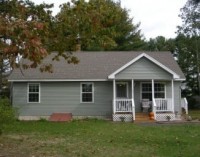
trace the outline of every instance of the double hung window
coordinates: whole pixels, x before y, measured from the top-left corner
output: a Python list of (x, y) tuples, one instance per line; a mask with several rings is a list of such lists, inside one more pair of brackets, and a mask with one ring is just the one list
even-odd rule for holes
[[(142, 83), (141, 90), (142, 94), (141, 92), (141, 98), (144, 99), (150, 99), (148, 100), (152, 101), (152, 84), (147, 82), (148, 83)], [(157, 98), (165, 98), (165, 84), (163, 83), (154, 83), (154, 97)]]
[(39, 103), (40, 101), (40, 84), (38, 83), (29, 83), (28, 86), (28, 102), (31, 103)]
[(81, 102), (84, 103), (93, 103), (94, 101), (94, 87), (93, 83), (81, 83)]

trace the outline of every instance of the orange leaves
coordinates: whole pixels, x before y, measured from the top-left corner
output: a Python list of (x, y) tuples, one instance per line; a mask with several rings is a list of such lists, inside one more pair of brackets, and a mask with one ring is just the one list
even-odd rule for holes
[(30, 41), (33, 46), (41, 46), (41, 44), (42, 44), (40, 39), (37, 37), (35, 37), (30, 40)]
[(34, 26), (39, 30), (43, 30), (44, 28), (44, 24), (41, 22), (36, 22), (38, 23), (34, 23)]
[(16, 45), (10, 45), (12, 46), (8, 46), (3, 49), (3, 52), (8, 55), (11, 54), (16, 54), (14, 53), (18, 51), (18, 49)]
[[(23, 68), (34, 68), (38, 66), (41, 62), (48, 54), (47, 45), (46, 47), (48, 36), (48, 31), (49, 29), (47, 24), (50, 19), (51, 15), (45, 11), (46, 5), (40, 6), (35, 5), (31, 3), (24, 1), (12, 0), (14, 1), (10, 1), (2, 2), (0, 8), (4, 7), (5, 8), (0, 17), (0, 45), (3, 55), (5, 59), (9, 59), (12, 63), (11, 64), (14, 69), (16, 67), (15, 62), (17, 57), (19, 56), (30, 61), (29, 63), (23, 65)], [(48, 19), (44, 19), (45, 16)]]

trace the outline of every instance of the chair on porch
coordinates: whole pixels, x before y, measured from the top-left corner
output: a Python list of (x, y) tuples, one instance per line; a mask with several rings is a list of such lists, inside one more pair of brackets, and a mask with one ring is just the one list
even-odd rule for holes
[(142, 105), (142, 111), (144, 112), (148, 112), (148, 111), (150, 107), (150, 103), (149, 99), (142, 99), (141, 103)]

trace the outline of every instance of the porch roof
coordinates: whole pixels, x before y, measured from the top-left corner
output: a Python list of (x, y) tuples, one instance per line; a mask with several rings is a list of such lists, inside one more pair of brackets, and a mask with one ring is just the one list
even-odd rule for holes
[[(62, 58), (58, 61), (53, 61), (51, 60), (55, 53), (53, 53), (44, 59), (42, 63), (51, 63), (53, 66), (53, 73), (44, 72), (40, 72), (39, 67), (35, 69), (25, 69), (27, 70), (22, 69), (22, 73), (20, 69), (14, 69), (12, 73), (9, 78), (9, 81), (64, 81), (95, 80), (108, 80), (108, 76), (115, 72), (142, 54), (145, 54), (149, 56), (154, 60), (165, 67), (169, 73), (176, 74), (179, 76), (179, 79), (185, 79), (184, 75), (177, 63), (170, 52), (143, 52), (127, 51), (129, 52), (115, 51), (109, 52), (74, 52), (74, 56), (78, 57), (80, 61), (78, 65), (69, 64)], [(27, 61), (22, 61), (25, 62)]]

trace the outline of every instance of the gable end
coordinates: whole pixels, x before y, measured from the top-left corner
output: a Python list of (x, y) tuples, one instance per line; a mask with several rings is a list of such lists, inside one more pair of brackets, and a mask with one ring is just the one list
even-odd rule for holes
[(126, 68), (128, 67), (143, 57), (144, 57), (149, 60), (155, 64), (169, 73), (172, 74), (173, 78), (176, 79), (180, 79), (180, 76), (170, 69), (158, 61), (152, 57), (146, 54), (147, 53), (142, 53), (142, 54), (138, 56), (126, 64), (120, 68), (118, 69), (114, 72), (108, 76), (108, 79), (115, 79), (116, 74), (120, 73), (122, 71)]

